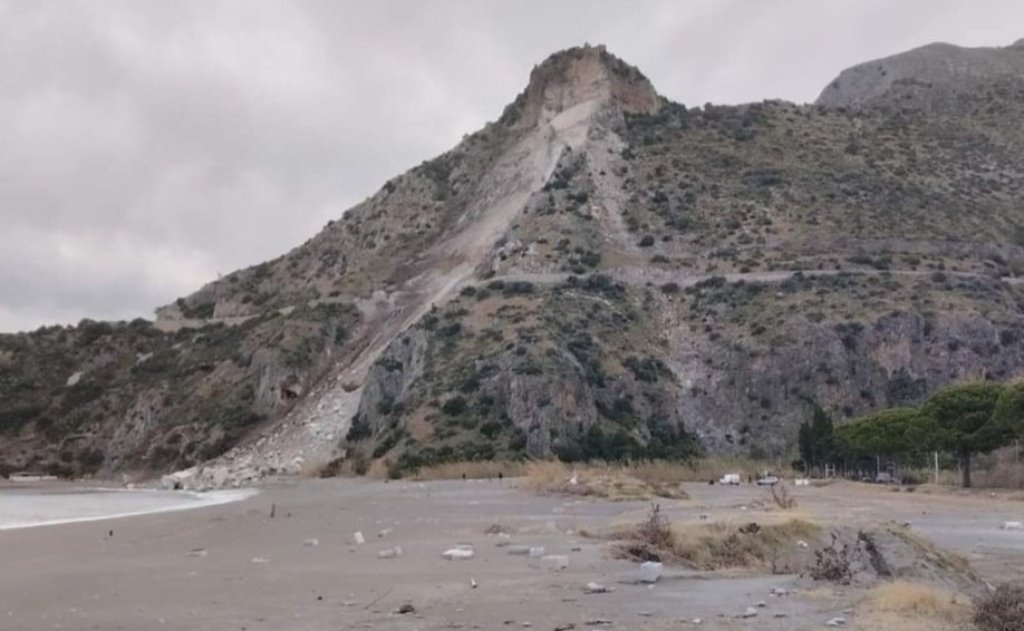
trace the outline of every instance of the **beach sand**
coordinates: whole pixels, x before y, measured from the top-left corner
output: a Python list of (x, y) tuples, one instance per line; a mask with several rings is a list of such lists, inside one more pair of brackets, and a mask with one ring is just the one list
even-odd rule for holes
[[(227, 630), (460, 629), (668, 629), (700, 617), (706, 629), (754, 628), (735, 616), (756, 602), (771, 600), (758, 619), (757, 629), (815, 629), (850, 603), (841, 599), (767, 598), (772, 588), (807, 589), (807, 579), (788, 575), (702, 575), (673, 569), (655, 586), (637, 584), (637, 564), (610, 558), (606, 541), (578, 536), (580, 529), (598, 530), (642, 519), (649, 504), (535, 495), (514, 489), (511, 481), (392, 482), (335, 479), (297, 481), (265, 487), (259, 495), (233, 503), (191, 510), (100, 521), (0, 531), (0, 625), (3, 631), (151, 629)], [(936, 521), (954, 544), (968, 541), (949, 519), (963, 514), (964, 528), (975, 528), (972, 518), (994, 523), (1020, 510), (1018, 501), (993, 503), (990, 511), (965, 514), (959, 500), (868, 491), (860, 494), (829, 489), (801, 489), (801, 510), (845, 515), (853, 504), (864, 517), (901, 518), (889, 503), (900, 500), (900, 510), (920, 516), (922, 506), (935, 504)], [(738, 509), (764, 493), (753, 487), (726, 489), (691, 484), (691, 500), (662, 501), (663, 509), (675, 519), (696, 519), (700, 512), (755, 517)], [(505, 544), (543, 545), (548, 554), (566, 554), (572, 564), (560, 572), (541, 568), (539, 560), (509, 554)], [(470, 560), (444, 560), (441, 553), (459, 544), (472, 544), (476, 555)], [(609, 594), (586, 594), (582, 587), (591, 580), (612, 588)], [(1007, 571), (1020, 571), (1020, 558), (1002, 550), (998, 561), (1015, 560)], [(403, 551), (397, 558), (378, 558), (379, 552), (398, 545)], [(509, 537), (484, 534), (494, 524), (513, 534)], [(366, 544), (354, 544), (354, 532), (363, 533)], [(414, 612), (395, 613), (408, 603)]]

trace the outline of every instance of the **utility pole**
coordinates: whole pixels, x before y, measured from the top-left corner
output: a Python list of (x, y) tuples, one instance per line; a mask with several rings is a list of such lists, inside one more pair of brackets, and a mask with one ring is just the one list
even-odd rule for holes
[(939, 470), (938, 453), (936, 450), (934, 453), (934, 464), (935, 484), (938, 485), (939, 481)]

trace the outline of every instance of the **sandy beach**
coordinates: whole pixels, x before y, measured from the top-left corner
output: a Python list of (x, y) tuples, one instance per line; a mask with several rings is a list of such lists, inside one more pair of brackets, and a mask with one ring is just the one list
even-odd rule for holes
[[(536, 495), (515, 489), (512, 481), (393, 482), (335, 479), (295, 481), (266, 487), (259, 494), (240, 501), (190, 510), (0, 532), (0, 628), (8, 631), (148, 629), (203, 630), (478, 629), (667, 629), (700, 617), (706, 629), (813, 629), (849, 608), (849, 598), (773, 598), (755, 626), (735, 616), (779, 587), (795, 592), (814, 586), (796, 575), (703, 574), (667, 568), (665, 577), (654, 586), (637, 583), (637, 563), (609, 558), (607, 542), (577, 533), (640, 520), (649, 504)], [(999, 531), (998, 524), (1024, 512), (1021, 502), (997, 498), (894, 494), (855, 485), (800, 490), (801, 509), (821, 519), (908, 520), (939, 543), (964, 554), (994, 579), (1024, 570), (1024, 534)], [(756, 487), (728, 488), (687, 485), (691, 499), (661, 502), (674, 521), (689, 521), (710, 510), (718, 519), (747, 515), (743, 508), (764, 494)], [(538, 559), (508, 554), (507, 545), (543, 546), (548, 554), (567, 554), (572, 564), (559, 572), (541, 568)], [(475, 555), (469, 560), (445, 560), (441, 553), (459, 544), (472, 544)], [(610, 593), (586, 594), (583, 588), (591, 580), (611, 588)], [(505, 538), (484, 533), (494, 524), (514, 534)], [(401, 556), (380, 559), (379, 552), (401, 546)], [(363, 533), (365, 545), (353, 542), (356, 531)], [(396, 613), (404, 605), (412, 605), (412, 612)]]

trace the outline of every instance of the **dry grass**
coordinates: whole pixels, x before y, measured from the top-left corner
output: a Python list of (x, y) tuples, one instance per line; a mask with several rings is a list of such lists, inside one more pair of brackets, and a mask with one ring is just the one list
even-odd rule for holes
[(928, 585), (900, 580), (883, 584), (873, 589), (869, 595), (872, 609), (879, 611), (894, 612), (911, 616), (943, 614), (951, 613), (957, 606), (956, 595)]
[(472, 461), (448, 463), (421, 468), (413, 478), (419, 480), (445, 480), (466, 478), (467, 479), (496, 479), (500, 476), (504, 478), (515, 478), (522, 477), (527, 474), (529, 464), (521, 461)]
[(899, 629), (903, 631), (950, 631), (968, 629), (972, 610), (969, 599), (931, 586), (900, 580), (879, 585), (870, 591), (857, 607), (856, 629)]
[(522, 483), (523, 488), (545, 493), (560, 493), (605, 498), (613, 500), (636, 500), (657, 498), (686, 499), (688, 495), (679, 487), (680, 479), (675, 473), (677, 465), (666, 463), (650, 463), (603, 465), (572, 465), (556, 461), (538, 461), (527, 464), (525, 472), (525, 478)]
[[(974, 489), (982, 490), (991, 489), (1002, 489), (1019, 490), (1024, 489), (1024, 464), (1018, 456), (1016, 447), (1011, 446), (997, 450), (990, 454), (977, 455), (974, 459), (972, 469), (972, 485)], [(943, 469), (939, 471), (938, 487), (960, 487), (960, 476), (958, 471), (950, 469)], [(915, 469), (907, 469), (906, 473), (926, 483), (930, 486), (936, 483), (933, 469), (926, 467)]]
[[(726, 473), (740, 473), (744, 476), (770, 471), (785, 478), (797, 477), (797, 473), (790, 470), (780, 470), (771, 463), (740, 457), (699, 458), (685, 462), (661, 461), (645, 461), (625, 463), (607, 463), (571, 464), (558, 461), (481, 461), (448, 463), (420, 469), (413, 478), (418, 480), (469, 479), (497, 478), (500, 472), (505, 478), (525, 478), (524, 487), (543, 492), (557, 492), (604, 497), (615, 499), (686, 498), (685, 494), (679, 487), (680, 483), (718, 479)], [(381, 477), (386, 473), (383, 468), (370, 466), (369, 475)], [(567, 485), (575, 471), (578, 485)], [(342, 467), (343, 473), (352, 467)], [(317, 475), (314, 469), (309, 475)]]
[(659, 560), (663, 562), (680, 564), (699, 570), (741, 569), (763, 571), (782, 571), (792, 558), (799, 555), (798, 540), (815, 540), (820, 533), (820, 527), (802, 519), (789, 519), (775, 523), (764, 524), (719, 522), (673, 526), (668, 541), (654, 542), (644, 537), (646, 523), (618, 532), (616, 551), (620, 556), (640, 560)]
[(781, 478), (790, 480), (803, 476), (787, 466), (783, 467), (778, 463), (738, 456), (728, 457), (723, 456), (695, 459), (691, 461), (674, 465), (682, 477), (681, 481), (702, 482), (720, 479), (725, 473), (739, 473), (742, 477), (751, 476), (757, 476), (766, 471), (770, 471)]
[(769, 494), (770, 500), (778, 509), (785, 510), (794, 510), (797, 506), (797, 499), (791, 495), (784, 484), (779, 484), (770, 487)]

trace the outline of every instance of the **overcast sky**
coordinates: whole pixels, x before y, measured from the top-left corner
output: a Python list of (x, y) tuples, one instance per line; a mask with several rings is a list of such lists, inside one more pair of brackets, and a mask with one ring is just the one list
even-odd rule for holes
[(183, 0), (86, 1), (0, 0), (0, 331), (32, 329), (42, 324), (142, 316), (224, 273), (280, 254), (301, 242), (398, 173), (453, 146), (464, 135), (495, 119), (526, 83), (530, 69), (553, 51), (586, 42), (599, 43), (645, 72), (663, 95), (689, 105), (743, 102), (775, 97), (807, 103), (844, 67), (937, 40), (969, 45), (1007, 45), (1024, 36), (1024, 1), (846, 0), (487, 1)]

